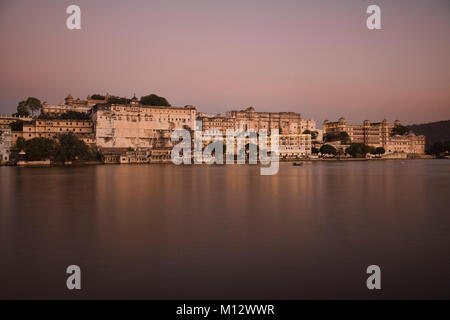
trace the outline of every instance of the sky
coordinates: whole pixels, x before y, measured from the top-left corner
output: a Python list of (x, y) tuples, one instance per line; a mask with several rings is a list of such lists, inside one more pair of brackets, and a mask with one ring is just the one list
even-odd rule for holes
[[(166, 97), (173, 106), (194, 105), (201, 111), (214, 114), (254, 106), (257, 111), (289, 111), (301, 113), (304, 118), (313, 118), (319, 125), (326, 119), (334, 121), (343, 116), (351, 123), (358, 123), (366, 119), (373, 121), (400, 119), (405, 125), (450, 119), (450, 1), (446, 0), (295, 0), (163, 0), (159, 1), (143, 0), (32, 0), (0, 0), (0, 114), (14, 113), (18, 102), (32, 95), (51, 104), (60, 103), (68, 93), (81, 98), (94, 93), (107, 93), (131, 97), (135, 92), (138, 97), (152, 93)], [(371, 3), (381, 7), (381, 30), (368, 30), (366, 26), (367, 8)], [(66, 9), (71, 3), (81, 7), (81, 30), (68, 30)]]

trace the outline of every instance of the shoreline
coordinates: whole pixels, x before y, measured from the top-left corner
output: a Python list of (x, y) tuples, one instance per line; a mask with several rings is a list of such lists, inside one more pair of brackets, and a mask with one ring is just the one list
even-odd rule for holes
[[(1, 163), (0, 167), (3, 166), (25, 168), (37, 168), (60, 167), (78, 167), (98, 165), (163, 165), (172, 164), (172, 162), (165, 162), (143, 163), (127, 163), (107, 164), (103, 162), (99, 161), (85, 161), (69, 163), (45, 163), (42, 161), (38, 161), (34, 162), (22, 162), (21, 164)], [(449, 160), (449, 158), (423, 157), (419, 158), (375, 158), (371, 159), (365, 158), (337, 158), (317, 159), (279, 160), (280, 163), (293, 163), (324, 162), (334, 162), (347, 161), (351, 162), (358, 161), (356, 162), (367, 161), (399, 161), (422, 160), (440, 160), (445, 159)], [(212, 164), (215, 165), (225, 165), (226, 163), (222, 164)], [(191, 166), (188, 164), (183, 164), (183, 166)], [(248, 166), (248, 163), (243, 164)], [(236, 162), (234, 165), (238, 165)]]

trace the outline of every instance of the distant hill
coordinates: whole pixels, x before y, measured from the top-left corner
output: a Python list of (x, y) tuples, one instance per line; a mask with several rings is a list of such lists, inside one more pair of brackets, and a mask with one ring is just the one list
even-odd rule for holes
[(426, 147), (427, 149), (434, 143), (438, 141), (450, 141), (450, 120), (445, 120), (447, 121), (429, 122), (431, 123), (409, 125), (407, 128), (414, 132), (417, 135), (426, 135)]

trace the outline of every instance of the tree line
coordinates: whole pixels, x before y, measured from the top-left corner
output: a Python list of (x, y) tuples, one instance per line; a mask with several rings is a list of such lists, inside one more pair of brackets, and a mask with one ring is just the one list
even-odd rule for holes
[[(345, 153), (350, 155), (355, 158), (365, 157), (367, 153), (368, 154), (380, 155), (385, 153), (385, 149), (382, 147), (376, 147), (369, 146), (363, 143), (351, 143), (350, 146), (345, 149)], [(323, 144), (320, 149), (313, 147), (312, 150), (313, 155), (318, 153), (331, 155), (338, 155), (338, 150), (334, 146), (327, 144)]]
[(450, 140), (448, 141), (442, 142), (440, 141), (436, 142), (430, 146), (430, 147), (427, 151), (428, 154), (433, 155), (440, 156), (444, 154), (447, 154), (447, 156), (450, 152)]
[(26, 140), (22, 137), (18, 138), (15, 145), (12, 149), (18, 152), (24, 151), (26, 160), (31, 161), (40, 161), (49, 159), (54, 162), (62, 162), (78, 160), (86, 161), (89, 160), (96, 160), (100, 157), (98, 150), (90, 147), (77, 137), (71, 133), (59, 135), (57, 140), (39, 137), (28, 140)]

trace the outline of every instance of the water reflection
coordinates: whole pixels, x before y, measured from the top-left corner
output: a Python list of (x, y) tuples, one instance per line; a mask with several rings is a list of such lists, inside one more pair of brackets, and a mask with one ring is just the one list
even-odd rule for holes
[[(365, 287), (365, 266), (379, 263), (383, 272), (383, 298), (450, 298), (449, 252), (450, 218), (447, 214), (450, 170), (449, 161), (423, 161), (395, 162), (397, 161), (316, 163), (297, 167), (283, 163), (277, 176), (260, 176), (258, 166), (183, 166), (161, 165), (97, 166), (78, 168), (0, 168), (0, 199), (2, 204), (0, 219), (0, 297), (27, 298), (272, 298), (283, 299), (316, 298), (373, 298)], [(75, 293), (65, 290), (65, 267), (70, 264), (81, 265), (83, 273), (83, 291)]]

